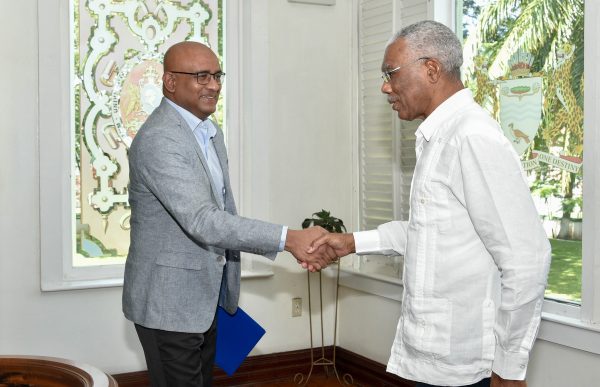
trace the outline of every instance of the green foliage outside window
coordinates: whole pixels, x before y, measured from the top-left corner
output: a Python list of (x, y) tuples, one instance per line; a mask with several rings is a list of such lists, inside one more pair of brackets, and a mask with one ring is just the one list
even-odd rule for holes
[[(460, 0), (456, 3), (463, 9), (462, 30), (465, 52), (464, 82), (473, 92), (476, 99), (498, 119), (498, 99), (494, 80), (509, 75), (507, 63), (518, 50), (526, 51), (532, 55), (531, 70), (543, 78), (543, 105), (541, 125), (529, 149), (523, 156), (524, 160), (531, 158), (533, 150), (558, 153), (562, 156), (579, 160), (583, 158), (584, 4), (583, 0), (564, 1), (560, 0)], [(552, 229), (550, 237), (553, 248), (553, 260), (546, 296), (573, 302), (581, 302), (581, 234), (573, 234), (573, 230), (580, 230), (583, 216), (582, 172), (574, 173), (548, 165), (542, 165), (538, 168), (529, 171), (530, 189), (539, 209), (546, 209), (542, 216), (547, 230)]]

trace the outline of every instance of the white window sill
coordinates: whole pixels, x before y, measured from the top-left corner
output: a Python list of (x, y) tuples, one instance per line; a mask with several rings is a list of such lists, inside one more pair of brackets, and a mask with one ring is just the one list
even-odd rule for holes
[(42, 291), (57, 291), (74, 290), (98, 288), (119, 287), (123, 285), (123, 278), (112, 278), (108, 279), (81, 280), (47, 281), (42, 281)]
[[(42, 291), (49, 291), (47, 292), (58, 291), (75, 290), (101, 288), (119, 287), (123, 286), (123, 280), (122, 276), (117, 278), (93, 279), (67, 280), (46, 280), (42, 281)], [(266, 278), (274, 275), (272, 269), (268, 268), (263, 268), (256, 270), (241, 270), (241, 278), (245, 279)]]
[(402, 279), (376, 274), (359, 272), (350, 268), (346, 268), (342, 267), (340, 271), (340, 276), (339, 285), (390, 299), (400, 302), (402, 299), (403, 290)]
[(274, 274), (272, 270), (242, 270), (241, 273), (241, 278), (244, 279), (265, 278), (274, 276)]
[[(542, 320), (538, 335), (538, 339), (547, 341), (600, 355), (600, 325), (583, 321), (577, 317), (571, 317), (553, 312), (547, 312), (546, 309), (554, 309), (568, 314), (572, 314), (573, 307), (560, 307), (548, 308), (548, 301), (542, 313)], [(401, 302), (403, 289), (402, 280), (395, 278), (381, 275), (361, 273), (347, 268), (342, 268), (340, 274), (340, 286), (357, 290)]]
[(583, 321), (578, 318), (568, 317), (552, 313), (542, 312), (542, 320), (538, 335), (538, 339), (547, 341), (596, 354), (600, 354), (600, 325)]

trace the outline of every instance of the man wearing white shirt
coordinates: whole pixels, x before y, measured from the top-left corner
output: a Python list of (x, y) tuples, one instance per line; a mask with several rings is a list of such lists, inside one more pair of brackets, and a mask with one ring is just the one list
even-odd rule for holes
[(404, 289), (401, 315), (387, 368), (389, 372), (417, 382), (417, 386), (526, 386), (525, 377), (529, 356), (538, 329), (551, 254), (550, 247), (533, 202), (517, 155), (497, 124), (473, 99), (470, 91), (461, 82), (462, 47), (455, 34), (441, 23), (424, 21), (404, 28), (391, 39), (386, 48), (382, 68), (384, 82), (381, 89), (402, 120), (424, 119), (416, 133), (416, 164), (411, 188), (409, 221), (394, 221), (379, 226), (377, 230), (323, 236), (312, 244), (314, 248), (328, 243), (341, 256), (354, 252), (361, 254), (404, 255)]

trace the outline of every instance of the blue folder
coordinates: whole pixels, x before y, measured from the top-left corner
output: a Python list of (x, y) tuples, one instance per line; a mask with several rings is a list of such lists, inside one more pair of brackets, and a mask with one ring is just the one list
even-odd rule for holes
[(218, 306), (217, 315), (217, 338), (215, 363), (225, 371), (230, 377), (234, 373), (261, 338), (265, 334), (265, 330), (254, 320), (240, 308), (232, 315), (227, 312), (222, 308)]

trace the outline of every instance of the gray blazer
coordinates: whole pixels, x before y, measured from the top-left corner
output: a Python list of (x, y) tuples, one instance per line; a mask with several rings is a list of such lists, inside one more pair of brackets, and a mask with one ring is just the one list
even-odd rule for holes
[(283, 226), (237, 216), (229, 179), (227, 158), (222, 131), (218, 130), (213, 140), (222, 168), (226, 193), (223, 207), (222, 201), (215, 199), (223, 193), (216, 191), (207, 163), (192, 131), (178, 112), (164, 98), (137, 133), (129, 150), (129, 166), (130, 170), (129, 199), (131, 207), (131, 241), (125, 268), (123, 295), (123, 311), (127, 319), (145, 327), (178, 332), (201, 333), (209, 329), (215, 315), (217, 303), (233, 314), (237, 307), (240, 284), (240, 251), (264, 255), (277, 252)]

